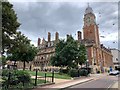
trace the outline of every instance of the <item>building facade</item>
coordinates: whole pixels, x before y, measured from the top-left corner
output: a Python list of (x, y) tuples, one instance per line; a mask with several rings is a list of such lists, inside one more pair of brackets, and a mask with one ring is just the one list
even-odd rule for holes
[(118, 70), (120, 70), (120, 59), (119, 58), (120, 54), (120, 50), (114, 48), (112, 49), (111, 50), (113, 56), (113, 60), (114, 68)]
[(51, 41), (51, 34), (52, 33), (48, 32), (48, 40), (46, 40), (43, 38), (41, 43), (41, 39), (39, 37), (38, 40), (38, 47), (39, 51), (36, 57), (35, 58), (34, 63), (33, 61), (34, 69), (38, 68), (36, 69), (38, 69), (42, 71), (47, 70), (51, 70), (53, 68), (50, 64), (50, 58), (53, 54), (54, 55), (55, 50), (55, 46), (56, 44), (59, 40), (59, 34), (57, 31), (55, 34), (55, 40)]
[[(89, 61), (89, 67), (91, 67), (92, 68), (92, 72), (95, 73), (99, 71), (102, 72), (109, 70), (109, 67), (113, 67), (113, 64), (111, 51), (108, 47), (107, 49), (103, 44), (100, 44), (99, 33), (99, 28), (96, 22), (96, 17), (94, 13), (93, 12), (92, 8), (88, 5), (88, 7), (86, 8), (83, 21), (84, 21), (83, 32), (83, 40), (82, 38), (82, 34), (79, 30), (78, 32), (78, 36), (77, 34), (78, 40), (78, 42), (85, 45), (87, 49), (87, 58)], [(55, 35), (55, 40), (53, 41), (51, 41), (51, 35), (49, 31), (48, 34), (48, 38), (47, 42), (43, 37), (42, 43), (40, 38), (38, 38), (38, 45), (39, 51), (33, 63), (34, 70), (35, 69), (37, 68), (41, 70), (49, 69), (53, 68), (49, 65), (50, 61), (50, 57), (53, 55), (54, 55), (55, 50), (55, 46), (58, 41), (59, 37), (59, 35), (57, 31)]]

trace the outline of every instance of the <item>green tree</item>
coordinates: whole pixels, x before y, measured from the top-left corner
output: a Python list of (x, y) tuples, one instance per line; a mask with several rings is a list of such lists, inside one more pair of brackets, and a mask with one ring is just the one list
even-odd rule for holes
[(87, 59), (86, 54), (86, 49), (85, 45), (80, 44), (78, 47), (77, 51), (79, 52), (75, 55), (77, 55), (76, 58), (77, 66), (78, 64), (82, 66), (82, 64), (84, 64), (85, 63)]
[(2, 5), (2, 54), (6, 53), (4, 52), (10, 49), (11, 45), (13, 45), (14, 40), (13, 39), (16, 34), (18, 27), (19, 29), (20, 24), (17, 20), (17, 15), (14, 10), (13, 7), (13, 5), (8, 2), (4, 2), (3, 0)]
[(34, 46), (30, 44), (30, 40), (23, 34), (22, 33), (17, 31), (18, 27), (19, 29), (20, 24), (17, 20), (17, 15), (14, 10), (13, 7), (13, 5), (8, 2), (4, 2), (3, 0), (2, 5), (2, 55), (7, 54), (8, 58), (7, 56), (7, 60), (16, 61), (14, 62), (18, 61), (22, 61), (23, 63), (24, 68), (22, 69), (25, 69), (25, 62), (27, 62), (32, 61), (35, 56), (37, 51), (36, 47), (34, 47)]
[(33, 61), (35, 56), (36, 56), (37, 52), (38, 51), (36, 47), (33, 46), (35, 45), (28, 45), (25, 52), (20, 52), (20, 56), (21, 54), (20, 59), (23, 63), (23, 70), (25, 70), (25, 62), (30, 63), (28, 62)]
[(61, 54), (65, 59), (67, 61), (63, 62), (66, 63), (67, 68), (70, 69), (75, 67), (76, 66), (75, 62), (76, 63), (75, 61), (77, 52), (77, 43), (73, 38), (71, 35), (67, 38), (65, 48), (64, 46), (63, 50)]
[(8, 50), (9, 55), (8, 53), (8, 60), (15, 61), (14, 65), (16, 62), (17, 61), (22, 61), (23, 63), (23, 70), (25, 70), (25, 62), (27, 62), (27, 63), (33, 60), (35, 56), (37, 53), (37, 48), (30, 44), (30, 40), (25, 36), (23, 36), (25, 35), (20, 33), (22, 32), (18, 32), (17, 35), (14, 40), (15, 42), (13, 46), (11, 48), (9, 52)]
[(7, 61), (6, 56), (2, 55), (0, 58), (2, 62), (1, 66), (4, 68), (6, 68), (3, 66), (5, 66)]
[(79, 44), (76, 40), (75, 41), (71, 35), (67, 38), (67, 39), (66, 41), (62, 40), (59, 41), (59, 43), (57, 43), (55, 50), (55, 55), (51, 57), (51, 61), (50, 59), (52, 65), (55, 66), (65, 67), (65, 66), (69, 69), (74, 68), (78, 68), (78, 64), (82, 65), (81, 64), (86, 60), (86, 47), (85, 49), (84, 45), (79, 45)]
[(59, 43), (56, 44), (55, 53), (55, 55), (53, 56), (51, 56), (50, 60), (52, 65), (54, 66), (58, 66), (62, 67), (66, 66), (65, 60), (66, 61), (64, 57), (61, 56), (63, 55), (61, 55), (63, 47), (65, 47), (66, 43), (64, 40), (59, 40)]

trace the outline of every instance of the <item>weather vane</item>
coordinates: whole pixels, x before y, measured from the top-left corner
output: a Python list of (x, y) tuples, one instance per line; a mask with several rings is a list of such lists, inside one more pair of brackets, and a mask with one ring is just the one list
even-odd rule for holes
[(88, 5), (89, 8), (89, 3), (87, 3)]

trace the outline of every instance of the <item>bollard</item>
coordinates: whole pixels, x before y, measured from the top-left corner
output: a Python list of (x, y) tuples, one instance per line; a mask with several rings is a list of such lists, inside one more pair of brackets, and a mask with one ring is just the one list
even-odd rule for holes
[(52, 84), (54, 81), (54, 71), (52, 71)]
[(35, 81), (35, 86), (37, 86), (37, 76), (38, 70), (36, 68), (36, 72)]
[(79, 73), (79, 68), (78, 71), (78, 78), (80, 76)]
[(45, 84), (46, 82), (46, 72), (45, 74)]

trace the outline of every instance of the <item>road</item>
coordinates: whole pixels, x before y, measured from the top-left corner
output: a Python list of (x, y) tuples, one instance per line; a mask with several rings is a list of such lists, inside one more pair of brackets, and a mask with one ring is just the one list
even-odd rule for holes
[[(78, 84), (65, 89), (66, 90), (72, 90), (76, 89), (80, 90), (111, 90), (109, 88), (116, 82), (118, 81), (118, 77), (116, 76), (107, 76), (100, 78), (96, 78), (96, 79), (82, 84)], [(113, 89), (116, 90), (118, 89)], [(78, 89), (78, 88), (79, 88), (80, 89)]]

